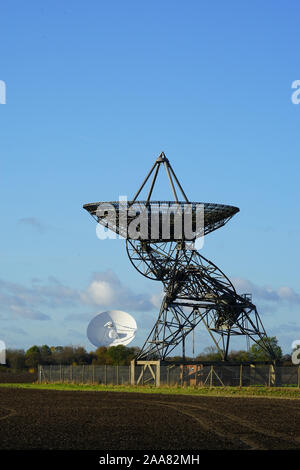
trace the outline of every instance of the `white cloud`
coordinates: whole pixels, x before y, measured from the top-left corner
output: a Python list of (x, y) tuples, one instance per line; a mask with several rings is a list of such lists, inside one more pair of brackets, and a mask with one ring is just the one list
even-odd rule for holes
[(112, 304), (114, 300), (115, 296), (115, 292), (112, 286), (108, 282), (104, 281), (99, 281), (95, 280), (89, 285), (85, 292), (84, 291), (81, 295), (83, 302), (96, 304), (97, 305), (108, 306)]
[(150, 294), (141, 294), (134, 292), (120, 281), (118, 277), (110, 270), (102, 273), (94, 273), (91, 281), (88, 287), (83, 291), (80, 294), (81, 301), (86, 304), (102, 307), (127, 310), (148, 311), (152, 310), (157, 307)]
[[(162, 290), (153, 293), (152, 289), (149, 293), (139, 293), (122, 283), (112, 270), (94, 273), (86, 288), (76, 289), (63, 284), (53, 277), (49, 277), (46, 282), (36, 279), (32, 280), (31, 285), (27, 286), (6, 281), (0, 280), (0, 294), (1, 316), (7, 319), (19, 317), (34, 320), (49, 320), (51, 312), (64, 309), (64, 319), (83, 321), (101, 309), (118, 309), (130, 312), (158, 312), (164, 294)], [(269, 308), (272, 312), (276, 306), (281, 304), (300, 305), (300, 295), (289, 286), (282, 286), (277, 289), (266, 286), (260, 286), (246, 279), (235, 278), (231, 280), (239, 293), (252, 293), (254, 302), (259, 301), (264, 301), (264, 312)], [(67, 310), (73, 309), (68, 315)]]
[(65, 318), (73, 318), (83, 319), (89, 313), (75, 313), (79, 309), (88, 308), (93, 310), (101, 308), (105, 308), (118, 309), (132, 311), (150, 311), (156, 309), (158, 304), (156, 297), (147, 293), (140, 293), (134, 292), (120, 281), (116, 275), (111, 271), (107, 271), (102, 273), (94, 273), (90, 282), (85, 289), (75, 289), (61, 283), (53, 277), (49, 277), (46, 283), (36, 279), (32, 280), (31, 285), (27, 286), (6, 281), (0, 280), (0, 296), (1, 314), (10, 317), (21, 317), (34, 320), (50, 320), (49, 314), (42, 311), (47, 309), (47, 312), (63, 308), (64, 310), (72, 308), (74, 312)]
[(300, 304), (300, 294), (296, 292), (290, 287), (286, 286), (282, 286), (277, 289), (274, 289), (269, 286), (259, 286), (255, 284), (248, 280), (240, 278), (232, 278), (231, 280), (238, 293), (251, 293), (253, 296), (253, 298), (263, 300), (274, 302), (288, 302), (294, 304)]
[(10, 311), (14, 316), (20, 316), (24, 318), (35, 320), (49, 320), (50, 318), (49, 316), (35, 309), (22, 306), (14, 304), (9, 305)]
[(150, 299), (152, 304), (158, 309), (160, 309), (161, 304), (164, 296), (165, 295), (163, 289), (162, 291), (158, 293), (152, 294)]

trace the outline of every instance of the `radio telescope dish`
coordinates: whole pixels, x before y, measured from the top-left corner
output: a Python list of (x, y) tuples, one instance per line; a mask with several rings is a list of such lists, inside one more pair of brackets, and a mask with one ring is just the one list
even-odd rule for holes
[(90, 342), (96, 347), (105, 346), (105, 347), (129, 344), (134, 338), (137, 330), (137, 325), (135, 319), (129, 314), (123, 311), (117, 310), (109, 310), (101, 313), (95, 316), (90, 322), (87, 329), (87, 336)]

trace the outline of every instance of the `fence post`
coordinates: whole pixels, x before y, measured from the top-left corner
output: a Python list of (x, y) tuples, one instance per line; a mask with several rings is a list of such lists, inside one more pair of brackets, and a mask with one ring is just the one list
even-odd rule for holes
[(210, 387), (212, 387), (213, 381), (213, 365), (211, 365), (210, 370)]
[(60, 363), (60, 382), (62, 382), (62, 366)]
[(300, 364), (298, 367), (298, 388), (300, 388)]
[(119, 366), (118, 364), (117, 364), (116, 368), (117, 366), (116, 373), (116, 377), (117, 385), (119, 385)]
[(160, 367), (160, 362), (158, 359), (156, 367), (156, 378), (155, 383), (156, 387), (160, 387), (160, 374), (161, 376)]
[(255, 364), (250, 364), (249, 379), (249, 385), (254, 385), (255, 383), (256, 375), (256, 371)]
[(130, 371), (130, 383), (131, 385), (135, 385), (135, 360), (133, 360), (135, 359), (131, 360)]
[(105, 367), (104, 365), (105, 369), (104, 371), (105, 373), (105, 385), (107, 385), (107, 366), (105, 363)]
[(243, 367), (241, 363), (240, 368), (240, 387), (244, 386), (243, 385)]
[(269, 387), (272, 386), (276, 385), (276, 370), (274, 365), (270, 364), (269, 367)]

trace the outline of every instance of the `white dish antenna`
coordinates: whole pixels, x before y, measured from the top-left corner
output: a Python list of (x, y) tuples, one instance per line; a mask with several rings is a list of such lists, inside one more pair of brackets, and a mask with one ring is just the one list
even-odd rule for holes
[(87, 336), (90, 342), (97, 347), (103, 346), (110, 347), (108, 346), (127, 345), (134, 339), (137, 329), (137, 325), (135, 319), (129, 314), (123, 311), (117, 310), (109, 310), (101, 313), (95, 316), (90, 322), (87, 329)]

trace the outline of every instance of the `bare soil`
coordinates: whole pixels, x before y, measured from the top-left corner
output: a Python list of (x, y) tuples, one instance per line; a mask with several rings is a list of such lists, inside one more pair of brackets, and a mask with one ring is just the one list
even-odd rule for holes
[(37, 381), (38, 377), (37, 372), (31, 373), (27, 371), (22, 371), (18, 372), (8, 371), (6, 372), (0, 371), (0, 383), (32, 383)]
[(183, 450), (279, 450), (300, 449), (300, 400), (260, 398), (239, 398), (182, 396), (113, 392), (101, 392), (57, 391), (2, 388), (0, 392), (0, 449), (22, 450), (26, 449), (75, 450)]

